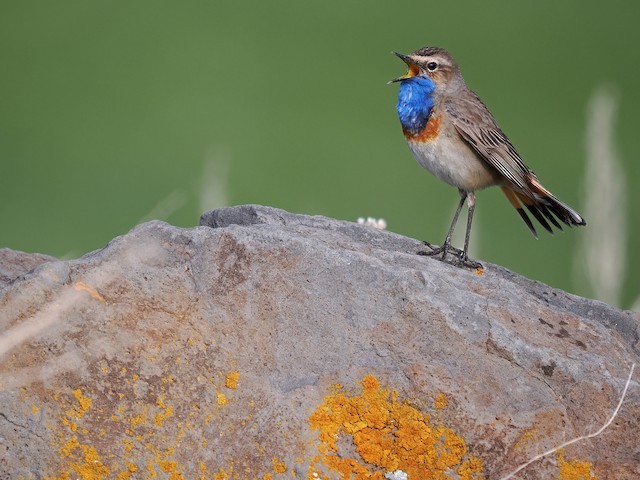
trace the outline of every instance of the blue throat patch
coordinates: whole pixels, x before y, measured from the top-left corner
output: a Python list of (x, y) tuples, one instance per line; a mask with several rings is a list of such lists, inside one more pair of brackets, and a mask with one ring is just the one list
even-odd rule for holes
[(396, 109), (403, 129), (411, 133), (416, 134), (420, 133), (425, 127), (428, 121), (434, 105), (433, 93), (436, 87), (435, 83), (428, 77), (415, 76), (405, 80), (401, 81)]

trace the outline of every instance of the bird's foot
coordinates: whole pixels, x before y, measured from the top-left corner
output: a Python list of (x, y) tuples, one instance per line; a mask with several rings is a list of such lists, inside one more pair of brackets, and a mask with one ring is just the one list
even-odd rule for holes
[(434, 256), (442, 254), (441, 258), (444, 260), (448, 252), (449, 253), (460, 257), (463, 255), (463, 251), (451, 245), (446, 243), (442, 246), (436, 246), (427, 241), (423, 241), (423, 244), (429, 248), (429, 251), (418, 251), (416, 254), (424, 256)]
[(470, 259), (466, 256), (458, 256), (456, 255), (452, 261), (451, 264), (455, 266), (472, 270), (481, 275), (484, 270), (483, 265), (479, 262)]
[(455, 247), (446, 244), (442, 246), (435, 246), (429, 242), (424, 241), (423, 244), (431, 250), (427, 251), (418, 251), (417, 254), (424, 256), (436, 256), (441, 254), (440, 259), (445, 262), (448, 253), (453, 257), (449, 263), (457, 267), (464, 268), (476, 271), (476, 273), (482, 273), (484, 269), (483, 265), (480, 263), (469, 259), (464, 251)]

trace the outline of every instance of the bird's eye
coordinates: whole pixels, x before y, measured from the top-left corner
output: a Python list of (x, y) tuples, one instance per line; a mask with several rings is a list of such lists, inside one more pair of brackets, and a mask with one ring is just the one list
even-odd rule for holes
[(431, 62), (427, 63), (427, 69), (430, 71), (435, 71), (438, 66), (439, 65), (435, 62)]

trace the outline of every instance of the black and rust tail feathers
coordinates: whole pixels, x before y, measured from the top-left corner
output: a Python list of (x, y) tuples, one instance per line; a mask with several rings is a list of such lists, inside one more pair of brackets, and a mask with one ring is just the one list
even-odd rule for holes
[(561, 222), (570, 226), (582, 226), (586, 225), (586, 221), (574, 210), (559, 200), (541, 185), (536, 179), (531, 182), (533, 197), (517, 192), (506, 187), (501, 188), (510, 202), (517, 211), (533, 235), (537, 238), (537, 233), (535, 228), (525, 209), (525, 207), (534, 217), (549, 233), (553, 233), (553, 226), (562, 231)]

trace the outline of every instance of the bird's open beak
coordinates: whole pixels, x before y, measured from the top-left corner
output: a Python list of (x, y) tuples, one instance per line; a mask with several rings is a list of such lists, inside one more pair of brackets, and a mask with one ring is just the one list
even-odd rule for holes
[(400, 77), (390, 80), (388, 84), (402, 81), (416, 76), (420, 73), (420, 68), (411, 60), (410, 56), (406, 55), (396, 52), (392, 52), (406, 63), (409, 68), (408, 72), (404, 75)]

